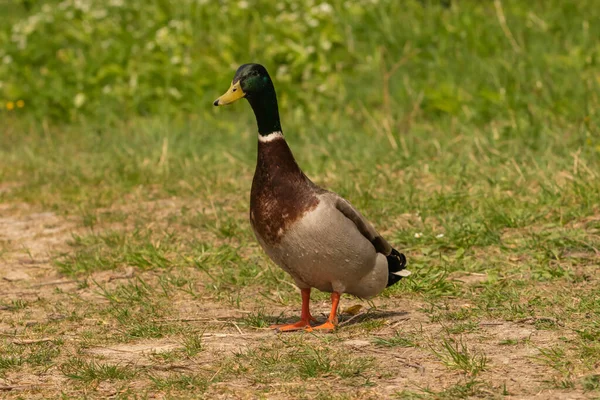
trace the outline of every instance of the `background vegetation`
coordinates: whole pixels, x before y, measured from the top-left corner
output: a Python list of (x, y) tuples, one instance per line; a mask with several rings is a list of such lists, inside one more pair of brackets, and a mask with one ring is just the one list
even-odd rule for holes
[[(68, 394), (107, 395), (98, 382), (110, 382), (126, 396), (140, 389), (182, 395), (220, 392), (219, 382), (252, 382), (251, 395), (279, 396), (288, 389), (275, 383), (307, 384), (324, 395), (363, 396), (385, 395), (438, 397), (532, 395), (541, 391), (587, 395), (600, 387), (599, 289), (600, 199), (600, 9), (594, 0), (414, 1), (249, 1), (0, 0), (0, 201), (5, 205), (0, 256), (10, 270), (19, 256), (47, 259), (48, 268), (76, 282), (71, 289), (45, 293), (32, 286), (8, 287), (1, 321), (14, 334), (53, 338), (39, 360), (8, 340), (0, 350), (0, 378), (19, 380), (7, 370), (65, 379)], [(238, 64), (263, 62), (276, 82), (285, 134), (301, 166), (312, 179), (348, 198), (408, 257), (413, 276), (386, 292), (377, 307), (411, 312), (410, 326), (400, 331), (382, 317), (361, 319), (329, 339), (270, 339), (272, 348), (255, 344), (229, 358), (215, 357), (206, 371), (171, 376), (159, 369), (98, 361), (86, 349), (145, 340), (175, 340), (185, 344), (157, 364), (180, 365), (210, 358), (202, 341), (224, 327), (198, 328), (181, 319), (165, 321), (168, 316), (186, 316), (208, 300), (230, 311), (251, 313), (233, 321), (249, 335), (259, 335), (279, 311), (292, 317), (299, 302), (287, 276), (273, 267), (255, 244), (247, 219), (248, 196), (256, 154), (255, 123), (246, 104), (216, 109), (211, 102), (226, 90)], [(373, 383), (381, 362), (393, 363), (399, 376), (407, 376), (396, 361), (382, 360), (380, 347), (400, 348), (440, 376), (411, 375), (412, 381), (399, 383), (393, 374)], [(43, 229), (68, 224), (69, 234), (39, 248), (19, 230), (32, 213), (50, 212), (59, 219)], [(339, 366), (344, 341), (357, 337), (371, 344)], [(55, 312), (59, 304), (69, 310), (66, 320), (43, 320), (34, 330), (27, 325), (32, 316)], [(99, 273), (134, 268), (138, 281), (120, 284)], [(505, 345), (524, 362), (507, 372), (496, 349)], [(60, 332), (77, 326), (80, 344), (64, 343)], [(509, 336), (525, 325), (534, 329), (527, 339)], [(492, 331), (494, 324), (507, 327), (505, 332)]]

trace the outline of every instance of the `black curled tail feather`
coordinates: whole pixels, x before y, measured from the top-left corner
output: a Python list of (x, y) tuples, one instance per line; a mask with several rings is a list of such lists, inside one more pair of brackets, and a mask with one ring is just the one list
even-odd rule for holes
[(393, 273), (406, 269), (407, 261), (405, 255), (401, 253), (394, 249), (392, 249), (391, 254), (387, 256), (388, 266), (388, 278), (387, 287), (391, 286), (398, 282), (403, 277)]

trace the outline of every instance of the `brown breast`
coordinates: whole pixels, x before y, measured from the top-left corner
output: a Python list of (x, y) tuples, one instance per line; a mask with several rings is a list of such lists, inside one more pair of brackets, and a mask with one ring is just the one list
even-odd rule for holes
[(310, 181), (299, 168), (285, 140), (282, 137), (268, 142), (259, 142), (257, 164), (251, 190), (250, 215), (251, 222), (257, 234), (268, 244), (277, 244), (290, 226), (307, 212), (315, 208), (319, 202), (317, 195), (319, 188)]

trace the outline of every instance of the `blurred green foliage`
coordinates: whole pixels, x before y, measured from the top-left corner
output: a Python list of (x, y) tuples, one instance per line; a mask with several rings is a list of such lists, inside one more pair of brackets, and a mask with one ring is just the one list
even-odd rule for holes
[[(454, 1), (450, 8), (437, 1), (356, 0), (306, 1), (151, 0), (146, 2), (119, 0), (50, 0), (37, 2), (7, 0), (0, 26), (0, 99), (4, 113), (9, 111), (57, 121), (73, 121), (80, 116), (121, 119), (134, 115), (194, 113), (223, 92), (239, 63), (258, 62), (265, 64), (275, 78), (283, 105), (301, 114), (310, 108), (352, 105), (352, 110), (377, 108), (384, 102), (382, 78), (399, 59), (402, 63), (389, 83), (390, 102), (386, 111), (400, 114), (410, 111), (420, 93), (420, 105), (428, 118), (452, 116), (484, 124), (499, 116), (513, 120), (513, 126), (532, 127), (532, 118), (584, 118), (592, 114), (598, 103), (600, 48), (600, 9), (594, 0), (571, 1), (553, 0), (503, 0), (501, 14), (493, 1)], [(500, 15), (507, 17), (504, 26)]]
[(276, 2), (262, 1), (253, 6), (247, 2), (199, 1), (195, 0), (135, 2), (120, 0), (65, 0), (47, 1), (5, 28), (0, 34), (0, 97), (6, 102), (20, 99), (29, 105), (28, 110), (38, 116), (49, 116), (61, 120), (69, 120), (79, 113), (98, 115), (117, 112), (123, 115), (192, 111), (199, 99), (214, 98), (227, 83), (237, 65), (243, 62), (260, 61), (269, 65), (280, 81), (313, 82), (303, 88), (311, 92), (322, 91), (335, 85), (338, 75), (330, 72), (349, 68), (358, 56), (344, 50), (343, 25), (337, 18), (332, 18), (335, 10), (328, 4), (299, 6), (300, 2)]

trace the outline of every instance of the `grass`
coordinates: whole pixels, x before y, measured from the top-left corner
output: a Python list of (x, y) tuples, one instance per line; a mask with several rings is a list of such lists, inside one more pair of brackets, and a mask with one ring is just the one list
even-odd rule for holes
[(135, 376), (134, 372), (126, 367), (123, 367), (93, 362), (89, 362), (79, 359), (75, 359), (61, 366), (62, 373), (68, 378), (86, 383), (98, 382), (106, 380), (121, 380), (130, 379)]
[[(0, 279), (0, 377), (15, 388), (5, 394), (14, 398), (83, 397), (264, 398), (288, 396), (302, 398), (412, 398), (527, 397), (543, 392), (552, 397), (599, 396), (597, 361), (600, 357), (598, 255), (600, 251), (600, 156), (598, 56), (598, 9), (592, 1), (455, 1), (448, 7), (432, 1), (346, 5), (332, 0), (336, 17), (313, 28), (304, 44), (301, 31), (309, 22), (280, 23), (228, 8), (210, 18), (201, 13), (189, 13), (183, 0), (174, 9), (157, 2), (147, 6), (160, 21), (149, 21), (149, 31), (175, 17), (194, 28), (181, 34), (173, 49), (192, 53), (194, 77), (180, 81), (180, 68), (139, 54), (131, 56), (150, 69), (139, 73), (139, 94), (116, 90), (130, 85), (130, 64), (114, 82), (111, 101), (92, 81), (80, 82), (89, 94), (84, 108), (74, 112), (73, 96), (82, 89), (68, 75), (87, 56), (90, 77), (102, 56), (113, 57), (92, 44), (82, 47), (67, 36), (49, 47), (70, 44), (84, 58), (68, 58), (69, 66), (50, 71), (64, 90), (46, 87), (21, 110), (2, 110), (3, 131), (0, 137), (0, 278), (17, 269), (29, 274), (24, 280)], [(344, 325), (331, 335), (309, 334), (274, 335), (267, 326), (297, 319), (301, 302), (291, 279), (271, 262), (257, 244), (248, 221), (248, 198), (256, 157), (255, 124), (246, 103), (215, 110), (210, 102), (225, 90), (238, 63), (257, 60), (268, 65), (279, 92), (283, 129), (300, 166), (318, 183), (348, 198), (407, 259), (413, 275), (382, 293), (357, 316), (343, 315)], [(39, 76), (32, 64), (16, 58), (8, 70), (0, 52), (0, 95)], [(29, 10), (13, 7), (10, 13), (0, 12), (0, 44), (11, 39), (6, 33), (12, 23), (41, 11), (42, 3)], [(311, 313), (322, 322), (329, 311), (328, 294), (312, 292)], [(143, 87), (165, 92), (178, 84), (182, 99), (142, 97)], [(308, 13), (286, 1), (280, 19)], [(118, 58), (134, 50), (135, 41), (124, 33)], [(318, 46), (329, 37), (334, 47), (305, 55), (305, 47)], [(344, 297), (341, 309), (366, 301)], [(96, 30), (113, 20), (86, 21)], [(42, 35), (29, 41), (44, 50)]]
[(53, 342), (46, 342), (32, 343), (26, 346), (11, 344), (5, 344), (1, 347), (3, 354), (0, 358), (0, 376), (4, 376), (12, 370), (18, 370), (22, 367), (39, 368), (43, 370), (47, 369), (49, 365), (52, 365), (57, 357), (61, 354), (61, 348), (64, 343), (60, 340)]
[(280, 379), (289, 380), (299, 379), (306, 380), (333, 376), (347, 380), (348, 384), (357, 385), (364, 384), (364, 380), (374, 367), (373, 360), (369, 357), (365, 357), (343, 354), (334, 348), (323, 344), (315, 344), (308, 340), (283, 340), (272, 347), (267, 346), (242, 354), (237, 355), (235, 374), (244, 374), (246, 379), (257, 383), (268, 384), (279, 381)]
[(468, 349), (467, 345), (461, 340), (444, 340), (441, 345), (441, 349), (431, 348), (436, 357), (449, 368), (460, 370), (470, 376), (476, 376), (485, 369), (488, 362), (488, 360), (485, 354), (478, 353)]
[(583, 382), (584, 389), (588, 391), (592, 391), (600, 389), (600, 375), (592, 375), (584, 377)]
[(202, 341), (202, 335), (191, 335), (185, 337), (184, 342), (184, 350), (187, 356), (192, 357), (196, 355), (201, 352), (204, 348)]

